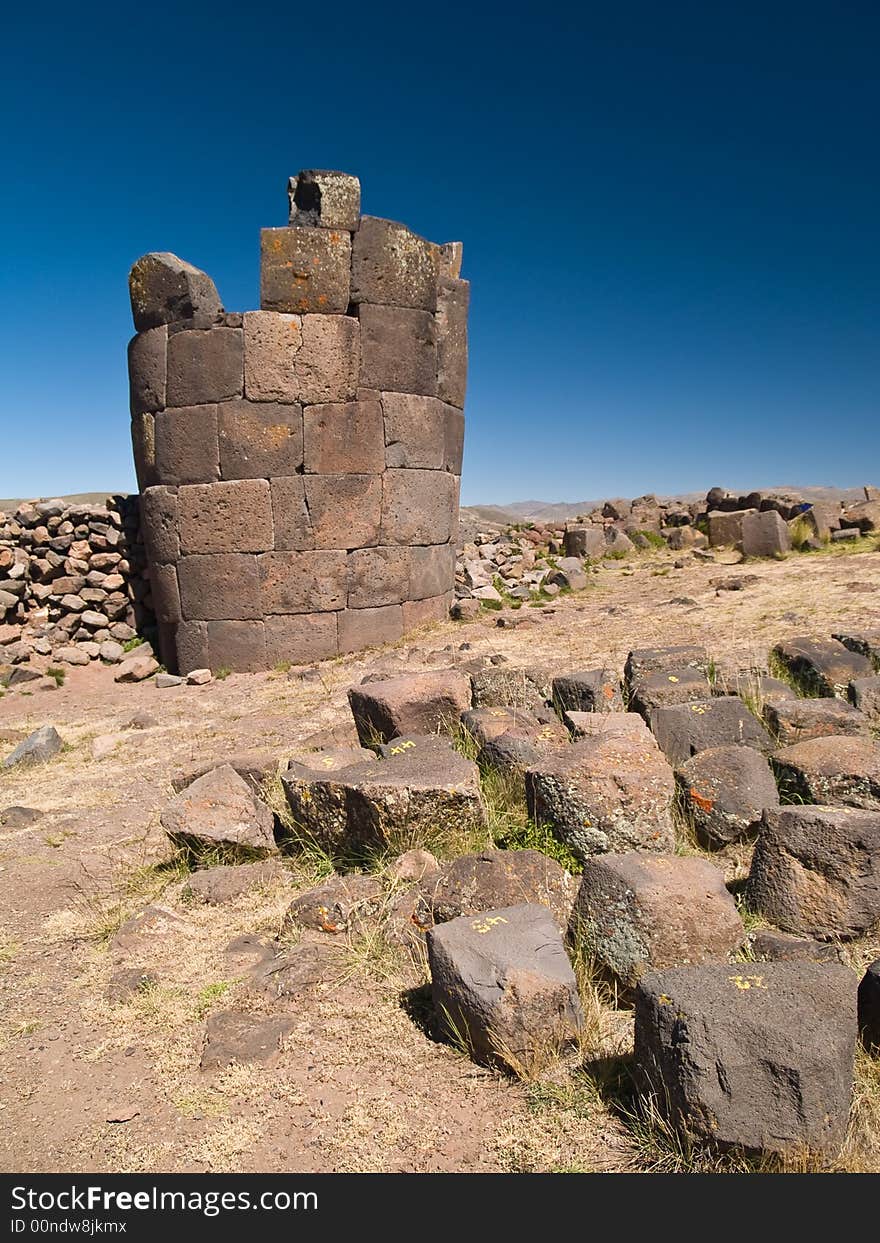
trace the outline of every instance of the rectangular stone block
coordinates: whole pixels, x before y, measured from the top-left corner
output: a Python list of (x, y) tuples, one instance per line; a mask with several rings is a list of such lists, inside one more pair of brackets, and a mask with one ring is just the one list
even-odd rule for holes
[(182, 613), (185, 620), (202, 620), (253, 619), (261, 617), (260, 582), (256, 558), (252, 555), (229, 553), (209, 555), (183, 556), (178, 564), (178, 576)]
[(162, 486), (145, 489), (141, 498), (141, 514), (143, 534), (148, 556), (153, 563), (168, 563), (177, 561), (180, 551), (178, 529), (178, 498), (176, 489)]
[(337, 614), (333, 612), (269, 616), (265, 623), (267, 665), (271, 668), (284, 661), (289, 661), (294, 664), (302, 664), (334, 657), (337, 653)]
[(192, 406), (214, 403), (242, 395), (243, 371), (243, 343), (241, 330), (227, 327), (216, 327), (206, 330), (190, 330), (171, 332), (168, 341), (167, 366), (167, 403), (172, 406)]
[(771, 510), (744, 515), (742, 526), (742, 538), (743, 556), (748, 557), (778, 557), (791, 550), (792, 546), (791, 533), (786, 523), (777, 511)]
[(244, 314), (244, 352), (245, 394), (252, 401), (300, 402), (306, 404), (351, 400), (356, 395), (360, 354), (360, 325), (353, 317), (342, 315), (292, 315), (262, 311)]
[(377, 608), (348, 609), (338, 614), (338, 645), (340, 655), (370, 647), (398, 640), (403, 635), (403, 611), (401, 605), (391, 605)]
[(387, 470), (384, 477), (381, 536), (382, 544), (432, 545), (447, 542), (455, 536), (458, 517), (457, 478), (445, 472), (425, 470)]
[(274, 538), (270, 486), (266, 479), (249, 479), (203, 485), (189, 485), (180, 488), (178, 495), (180, 544), (182, 555), (203, 553), (261, 552), (274, 547)]
[(351, 608), (375, 607), (403, 602), (410, 595), (410, 549), (398, 547), (376, 547), (359, 549), (351, 553), (349, 559), (349, 581), (348, 604)]
[(304, 414), (304, 468), (307, 473), (326, 474), (381, 474), (385, 465), (385, 444), (382, 406), (378, 400), (364, 400), (342, 403), (325, 403), (306, 407)]
[(402, 604), (404, 632), (408, 632), (420, 626), (444, 621), (449, 619), (449, 612), (453, 599), (453, 592), (449, 591), (445, 594), (420, 600), (406, 601)]
[(131, 437), (138, 489), (142, 493), (147, 488), (158, 483), (155, 455), (155, 420), (151, 412), (132, 416), (131, 425)]
[(209, 667), (207, 632), (207, 623), (202, 621), (185, 621), (176, 626), (174, 640), (176, 659), (173, 663), (165, 662), (171, 671), (175, 670), (182, 675), (195, 669)]
[(300, 475), (271, 478), (270, 483), (274, 528), (274, 549), (281, 551), (309, 550), (315, 547), (314, 534), (305, 495), (304, 478)]
[(743, 518), (748, 514), (753, 514), (758, 511), (750, 510), (718, 511), (713, 511), (708, 514), (709, 538), (710, 547), (735, 546), (741, 546), (742, 540)]
[(153, 607), (157, 620), (162, 623), (176, 623), (183, 620), (182, 616), (176, 566), (172, 564), (167, 565), (153, 564), (150, 571), (150, 579)]
[(162, 410), (166, 403), (166, 382), (168, 330), (166, 324), (138, 334), (128, 344), (128, 363), (130, 387), (130, 409), (132, 415)]
[(427, 311), (365, 304), (359, 308), (362, 358), (360, 380), (362, 387), (386, 391), (437, 396), (437, 354), (434, 317)]
[(341, 229), (351, 231), (358, 228), (361, 196), (360, 183), (357, 177), (333, 170), (303, 170), (295, 177), (290, 177), (288, 186), (290, 226), (317, 228)]
[(436, 320), (437, 360), (437, 396), (459, 408), (463, 408), (465, 400), (468, 363), (468, 348), (467, 325), (470, 286), (468, 281), (444, 279), (439, 283)]
[(278, 475), (292, 475), (301, 469), (303, 461), (303, 429), (302, 408), (297, 404), (254, 402), (241, 399), (222, 404), (218, 410), (220, 465), (221, 477), (227, 480), (268, 478)]
[(455, 548), (453, 543), (426, 547), (415, 547), (410, 550), (410, 584), (409, 597), (413, 600), (421, 600), (442, 595), (452, 590), (454, 585), (455, 565)]
[(445, 429), (445, 449), (444, 468), (454, 475), (461, 476), (462, 470), (465, 429), (465, 422), (463, 412), (448, 404), (446, 408), (448, 412)]
[(166, 485), (208, 483), (219, 479), (219, 455), (218, 418), (216, 404), (189, 407), (169, 408), (155, 416), (155, 460), (157, 480)]
[(352, 254), (351, 301), (355, 303), (374, 303), (434, 311), (436, 304), (440, 251), (438, 246), (420, 237), (400, 223), (376, 217), (363, 216), (353, 239)]
[(292, 552), (268, 552), (258, 558), (260, 591), (260, 611), (264, 614), (289, 614), (333, 611), (345, 607), (348, 587), (348, 566), (345, 551), (323, 550)]
[(235, 672), (256, 672), (266, 669), (266, 643), (264, 622), (255, 620), (219, 620), (207, 622), (207, 666), (213, 671), (225, 669)]
[(305, 477), (305, 494), (316, 548), (344, 549), (361, 548), (378, 545), (382, 513), (383, 484), (381, 475), (325, 475)]
[(345, 231), (326, 229), (309, 229), (284, 227), (261, 229), (261, 309), (289, 313), (304, 313), (345, 314), (350, 301), (351, 263), (351, 235)]
[(393, 468), (448, 469), (447, 462), (450, 452), (448, 440), (454, 441), (456, 433), (448, 430), (454, 418), (462, 421), (463, 417), (459, 411), (435, 398), (406, 393), (384, 392), (382, 396), (387, 466)]

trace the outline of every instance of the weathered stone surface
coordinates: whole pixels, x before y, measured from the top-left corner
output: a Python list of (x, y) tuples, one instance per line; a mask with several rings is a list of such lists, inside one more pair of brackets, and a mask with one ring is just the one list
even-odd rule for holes
[(754, 510), (708, 512), (709, 539), (710, 547), (721, 547), (728, 546), (741, 547), (743, 536), (743, 523), (745, 518), (754, 514)]
[(288, 907), (281, 929), (282, 936), (299, 928), (334, 934), (357, 931), (380, 911), (385, 896), (381, 881), (376, 876), (366, 875), (335, 876), (326, 882), (298, 896)]
[(702, 750), (721, 746), (736, 745), (750, 746), (767, 753), (774, 745), (768, 732), (736, 696), (718, 696), (713, 698), (655, 709), (651, 715), (650, 726), (659, 746), (671, 764), (679, 765)]
[(856, 1028), (855, 975), (846, 967), (829, 963), (783, 963), (714, 965), (664, 970), (642, 978), (636, 993), (635, 1055), (638, 1071), (656, 1096), (658, 1108), (681, 1130), (724, 1146), (756, 1151), (805, 1150), (835, 1152), (843, 1142), (849, 1113)]
[(162, 485), (175, 485), (213, 482), (219, 478), (220, 468), (217, 405), (202, 405), (167, 409), (155, 416), (154, 433), (155, 471), (157, 479)]
[(366, 762), (376, 762), (377, 758), (375, 752), (361, 747), (334, 747), (312, 752), (307, 752), (291, 758), (288, 765), (288, 775), (302, 781), (318, 780), (328, 773), (338, 772)]
[(385, 460), (388, 468), (445, 469), (454, 474), (460, 473), (459, 429), (463, 429), (463, 417), (460, 411), (436, 398), (407, 393), (386, 392), (381, 394), (381, 404), (384, 415)]
[(385, 472), (382, 506), (381, 542), (389, 544), (434, 545), (449, 542), (455, 535), (458, 523), (458, 482), (456, 477), (446, 472), (434, 470), (404, 470), (390, 469)]
[(346, 609), (338, 614), (338, 645), (340, 655), (383, 644), (395, 642), (402, 637), (404, 630), (404, 614), (402, 605), (390, 605), (371, 608)]
[(777, 702), (765, 704), (763, 716), (766, 723), (781, 745), (788, 745), (808, 739), (830, 735), (856, 735), (869, 733), (871, 722), (866, 716), (842, 699), (834, 698), (787, 698)]
[[(359, 474), (382, 473), (385, 463), (384, 425), (382, 406), (378, 400), (365, 399), (353, 402), (321, 404), (307, 407), (304, 416), (304, 468), (307, 473), (330, 474)], [(439, 440), (439, 452), (443, 447), (442, 434)]]
[(206, 327), (215, 321), (223, 310), (214, 282), (205, 273), (168, 252), (155, 252), (143, 256), (133, 266), (129, 275), (129, 289), (135, 329), (140, 332), (181, 320), (191, 320), (201, 327)]
[(329, 849), (357, 845), (386, 846), (430, 846), (433, 842), (482, 825), (485, 818), (476, 766), (451, 749), (415, 745), (378, 763), (363, 763), (312, 779), (299, 777), (290, 769), (281, 777), (295, 823)]
[(207, 622), (207, 651), (205, 663), (213, 671), (225, 670), (231, 672), (257, 672), (267, 667), (265, 635), (266, 627), (262, 620), (226, 620), (216, 619)]
[(662, 673), (689, 668), (705, 673), (708, 667), (709, 658), (705, 648), (695, 645), (679, 645), (670, 647), (632, 650), (628, 655), (624, 671), (625, 682), (630, 685), (636, 681), (657, 673)]
[(563, 557), (557, 561), (556, 566), (547, 577), (542, 585), (546, 591), (551, 585), (572, 591), (582, 591), (588, 586), (588, 579), (583, 569), (583, 562), (578, 558)]
[(303, 422), (301, 406), (290, 404), (236, 400), (223, 403), (218, 409), (220, 472), (224, 480), (264, 479), (276, 476), (293, 476), (303, 466)]
[(215, 327), (208, 330), (191, 330), (176, 332), (169, 335), (167, 354), (167, 401), (169, 406), (184, 407), (213, 403), (241, 396), (243, 380), (243, 343), (241, 329)]
[[(455, 568), (455, 548), (453, 543), (409, 548), (410, 580), (409, 585), (409, 601), (416, 605), (423, 601), (430, 601), (443, 596), (452, 590), (454, 584)], [(436, 614), (438, 620), (442, 618), (448, 608), (448, 604)]]
[[(210, 620), (255, 619), (260, 616), (260, 577), (255, 556), (246, 554), (224, 554), (187, 556), (180, 559), (178, 573), (182, 614), (185, 620)], [(200, 660), (193, 667), (200, 667), (209, 662)], [(178, 657), (182, 653), (178, 641)]]
[(792, 677), (805, 684), (810, 691), (821, 695), (846, 697), (849, 683), (854, 679), (869, 676), (874, 672), (871, 663), (866, 656), (849, 650), (835, 639), (815, 639), (799, 637), (781, 642), (774, 647), (773, 654), (788, 670)]
[(361, 192), (359, 178), (333, 170), (302, 170), (298, 175), (289, 179), (288, 188), (290, 226), (317, 227), (350, 231), (356, 230), (359, 224)]
[(762, 754), (750, 747), (732, 745), (702, 750), (677, 768), (676, 774), (683, 805), (699, 837), (713, 845), (722, 845), (741, 839), (757, 826), (765, 809), (777, 806), (779, 801), (777, 786), (768, 761)]
[(18, 744), (4, 759), (2, 767), (7, 769), (17, 766), (28, 766), (44, 763), (51, 759), (62, 750), (63, 741), (53, 726), (45, 725), (36, 730)]
[(331, 549), (353, 549), (375, 545), (380, 542), (380, 534), (383, 485), (382, 475), (307, 475), (304, 480), (305, 493), (312, 533), (316, 547)]
[[(158, 621), (164, 623), (176, 623), (182, 620), (182, 613), (176, 565), (153, 564), (151, 575), (151, 590), (155, 614)], [(115, 663), (122, 659), (123, 647), (111, 641), (102, 644), (102, 659)]]
[(551, 674), (545, 669), (536, 667), (524, 668), (498, 667), (494, 666), (472, 673), (471, 678), (474, 707), (516, 707), (539, 711), (548, 706), (552, 680)]
[(183, 891), (184, 897), (211, 905), (222, 905), (234, 901), (259, 889), (276, 885), (284, 881), (287, 875), (278, 861), (268, 859), (237, 865), (221, 865), (191, 872)]
[(851, 702), (875, 727), (880, 723), (880, 675), (874, 675), (867, 677), (854, 679), (850, 684), (849, 691)]
[(410, 587), (410, 549), (402, 547), (377, 547), (356, 550), (350, 554), (349, 572), (348, 605), (353, 608), (377, 607), (382, 605), (397, 604), (408, 598)]
[(747, 890), (749, 905), (786, 931), (824, 938), (858, 936), (880, 919), (880, 814), (876, 811), (866, 811), (853, 808), (813, 806), (790, 806), (765, 812), (752, 863)]
[(858, 1025), (862, 1041), (866, 1048), (875, 1054), (880, 1052), (880, 958), (869, 965), (859, 985), (857, 997), (858, 1001)]
[(138, 334), (128, 344), (128, 363), (130, 383), (130, 411), (133, 416), (163, 410), (166, 399), (166, 381), (168, 329), (163, 325)]
[(351, 238), (347, 231), (324, 229), (266, 228), (261, 230), (261, 290), (260, 305), (263, 310), (290, 313), (344, 314), (348, 308), (350, 297)]
[(344, 402), (355, 398), (358, 380), (360, 326), (353, 317), (334, 315), (292, 315), (262, 311), (244, 313), (244, 354), (245, 394), (251, 400), (301, 403)]
[(271, 478), (270, 483), (275, 547), (275, 551), (298, 551), (315, 549), (315, 538), (306, 498), (304, 476), (298, 475)]
[(11, 806), (0, 809), (0, 825), (11, 830), (27, 828), (40, 820), (46, 813), (33, 808), (18, 806)]
[(756, 961), (782, 962), (789, 961), (836, 962), (840, 961), (837, 945), (799, 937), (775, 930), (763, 929), (753, 934), (751, 938), (752, 951)]
[(141, 509), (144, 537), (149, 556), (154, 563), (172, 563), (179, 557), (178, 516), (177, 489), (168, 487), (153, 487), (146, 489), (141, 498)]
[(425, 927), (494, 908), (525, 903), (542, 905), (550, 910), (558, 930), (564, 933), (568, 927), (576, 889), (576, 880), (554, 860), (535, 850), (493, 850), (459, 857), (442, 865), (439, 870), (424, 879), (420, 887), (417, 914), (418, 922)]
[(345, 552), (337, 551), (269, 552), (257, 558), (260, 588), (257, 610), (265, 614), (293, 614), (331, 611), (345, 606), (347, 590), (347, 565)]
[(636, 852), (601, 855), (586, 862), (571, 919), (572, 931), (606, 968), (627, 984), (633, 984), (648, 970), (724, 959), (744, 941), (745, 931), (733, 899), (725, 886), (722, 871), (706, 860), (695, 857)]
[(338, 650), (337, 631), (337, 616), (334, 612), (298, 613), (290, 616), (279, 615), (269, 616), (265, 619), (265, 638), (267, 666), (273, 668), (285, 662), (297, 665), (323, 660), (336, 655)]
[(351, 259), (351, 301), (356, 304), (371, 303), (432, 311), (436, 308), (439, 268), (439, 247), (413, 233), (403, 225), (382, 218), (363, 216), (353, 239)]
[(657, 708), (703, 700), (711, 695), (711, 689), (707, 678), (700, 670), (690, 667), (646, 674), (634, 680), (630, 686), (629, 707), (650, 722), (651, 714)]
[(262, 479), (243, 479), (234, 481), (182, 486), (178, 493), (179, 528), (181, 555), (216, 553), (220, 554), (258, 552), (273, 546), (274, 532), (269, 481)]
[(579, 713), (592, 712), (622, 712), (623, 704), (618, 677), (609, 669), (601, 668), (558, 676), (552, 680), (552, 699), (560, 713), (571, 712)]
[(564, 533), (564, 548), (566, 556), (593, 559), (599, 559), (606, 551), (604, 533), (601, 527), (588, 525), (567, 526)]
[(160, 817), (161, 825), (173, 842), (197, 851), (220, 848), (253, 854), (274, 853), (277, 849), (274, 838), (272, 813), (230, 765), (221, 765), (192, 782), (166, 806)]
[(567, 749), (548, 754), (524, 774), (529, 811), (538, 823), (546, 825), (581, 858), (608, 851), (634, 849), (663, 851), (673, 849), (674, 839), (671, 808), (674, 792), (674, 774), (654, 743), (622, 734), (603, 734), (571, 743)]
[(467, 323), (470, 289), (469, 282), (458, 279), (441, 278), (437, 292), (436, 332), (437, 352), (437, 396), (461, 410), (464, 405), (467, 381), (468, 357)]
[(626, 735), (649, 746), (653, 744), (653, 737), (640, 714), (614, 711), (605, 713), (565, 711), (563, 715), (564, 722), (575, 739), (603, 736)]
[(837, 806), (848, 806), (875, 811), (880, 810), (880, 742), (866, 737), (835, 736), (805, 740), (777, 751), (771, 759), (780, 789), (789, 800)]
[(773, 510), (768, 510), (762, 512), (745, 514), (742, 524), (742, 547), (744, 557), (780, 557), (792, 549), (791, 532), (780, 514)]
[(524, 709), (494, 707), (477, 709), (463, 713), (461, 720), (463, 727), (471, 734), (478, 746), (480, 760), (495, 767), (521, 772), (539, 762), (542, 752), (568, 746), (569, 733), (549, 709), (538, 715)]
[(428, 950), (434, 1006), (442, 1025), (453, 1037), (465, 1040), (475, 1058), (498, 1060), (520, 1073), (533, 1073), (553, 1058), (564, 1044), (576, 1037), (583, 1020), (574, 974), (550, 912), (542, 906), (522, 904), (449, 921), (428, 931)]
[(294, 1028), (294, 1018), (282, 1015), (259, 1016), (251, 1011), (229, 1011), (216, 1012), (208, 1017), (200, 1066), (202, 1070), (221, 1070), (231, 1065), (257, 1062), (268, 1063), (278, 1055), (285, 1037)]
[(133, 654), (118, 665), (114, 678), (114, 682), (125, 683), (135, 683), (144, 681), (158, 672), (160, 667), (158, 663), (151, 654), (141, 655), (136, 649)]
[(260, 798), (263, 784), (277, 774), (278, 763), (274, 754), (267, 751), (252, 751), (228, 755), (221, 758), (210, 760), (177, 772), (171, 777), (171, 786), (175, 793), (179, 793), (200, 777), (221, 767), (229, 766), (246, 782), (256, 796)]
[(349, 689), (348, 698), (361, 742), (369, 746), (407, 734), (428, 734), (455, 729), (463, 711), (471, 707), (471, 684), (467, 675), (453, 670), (404, 674), (396, 677), (364, 683)]
[(363, 387), (376, 390), (437, 396), (437, 353), (434, 316), (425, 311), (378, 305), (363, 304), (358, 310), (361, 335), (361, 366), (360, 381)]
[(875, 669), (880, 670), (880, 629), (867, 629), (856, 631), (849, 630), (833, 634), (832, 638), (843, 644), (849, 650), (868, 657)]

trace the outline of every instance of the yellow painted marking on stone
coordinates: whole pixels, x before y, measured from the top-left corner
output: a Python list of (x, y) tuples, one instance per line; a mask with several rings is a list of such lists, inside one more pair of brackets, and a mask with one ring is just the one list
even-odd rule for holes
[(744, 991), (754, 988), (767, 989), (763, 975), (735, 975), (728, 978), (730, 982), (734, 984), (737, 989)]
[(499, 924), (504, 924), (508, 923), (507, 919), (503, 917), (498, 916), (494, 917), (490, 917), (483, 921), (475, 921), (472, 925), (472, 929), (482, 934), (488, 933), (495, 926)]
[(390, 755), (396, 755), (401, 754), (410, 749), (414, 749), (416, 745), (413, 740), (408, 740), (395, 747), (390, 748)]
[(661, 994), (658, 999), (658, 1003), (661, 1005), (667, 1005), (672, 1004), (672, 1000), (669, 996), (665, 994)]
[(679, 683), (679, 678), (673, 675), (668, 675), (668, 681), (672, 683)]

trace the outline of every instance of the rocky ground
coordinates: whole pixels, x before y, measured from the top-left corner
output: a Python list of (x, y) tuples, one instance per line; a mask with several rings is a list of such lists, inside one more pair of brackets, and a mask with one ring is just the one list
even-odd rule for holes
[[(315, 666), (158, 689), (152, 680), (132, 685), (114, 683), (114, 669), (97, 663), (68, 669), (58, 689), (17, 687), (0, 699), (0, 754), (45, 723), (57, 728), (63, 751), (41, 767), (0, 769), (0, 807), (36, 808), (40, 818), (8, 817), (0, 827), (0, 1161), (4, 1170), (237, 1170), (530, 1171), (736, 1168), (736, 1158), (703, 1158), (633, 1113), (625, 1081), (634, 1021), (626, 997), (587, 972), (581, 978), (586, 1024), (581, 1044), (527, 1082), (476, 1064), (437, 1033), (431, 1019), (425, 957), (370, 935), (329, 934), (318, 983), (300, 991), (275, 1036), (278, 1049), (268, 1061), (203, 1070), (206, 1025), (231, 1008), (253, 1014), (255, 1025), (278, 1011), (252, 984), (254, 966), (270, 953), (293, 897), (327, 876), (327, 861), (316, 851), (294, 852), (259, 885), (218, 905), (198, 901), (160, 823), (177, 772), (243, 751), (270, 751), (281, 761), (308, 748), (357, 744), (346, 690), (368, 674), (444, 668), (497, 654), (515, 667), (542, 664), (557, 672), (605, 666), (621, 672), (630, 649), (694, 643), (706, 645), (719, 671), (762, 666), (772, 645), (797, 635), (877, 628), (880, 556), (870, 541), (736, 568), (737, 554), (717, 553), (711, 563), (664, 547), (602, 564), (583, 590), (439, 625), (400, 645)], [(880, 1075), (861, 1058), (849, 1139), (837, 1166), (880, 1171)], [(751, 849), (739, 843), (716, 856), (730, 882), (746, 876)], [(880, 941), (870, 933), (848, 943), (847, 960), (861, 967), (880, 956)], [(145, 921), (133, 917), (156, 904), (167, 913)]]

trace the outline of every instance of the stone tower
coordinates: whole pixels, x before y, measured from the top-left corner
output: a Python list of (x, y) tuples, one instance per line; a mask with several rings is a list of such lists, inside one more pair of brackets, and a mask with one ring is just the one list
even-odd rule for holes
[(360, 181), (340, 172), (304, 171), (289, 182), (289, 226), (261, 230), (261, 310), (225, 313), (211, 278), (170, 253), (149, 253), (134, 264), (128, 279), (136, 334), (129, 346), (132, 435), (154, 607), (159, 621), (162, 660), (182, 673), (200, 666), (246, 671), (316, 660), (397, 639), (412, 627), (445, 616), (452, 597), (464, 423), (469, 283), (460, 279), (461, 244), (435, 245), (393, 221), (360, 215)]

